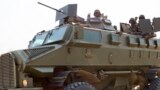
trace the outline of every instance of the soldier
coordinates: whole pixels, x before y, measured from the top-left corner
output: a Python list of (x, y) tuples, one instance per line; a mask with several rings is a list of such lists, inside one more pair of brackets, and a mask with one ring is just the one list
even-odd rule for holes
[[(151, 38), (156, 36), (157, 35), (153, 32), (149, 32), (151, 33), (147, 33), (142, 36), (145, 38)], [(145, 19), (145, 17), (142, 13), (139, 17), (139, 20)]]
[[(141, 32), (139, 30), (139, 24), (137, 22), (137, 17), (133, 18), (130, 18), (129, 23), (131, 24), (130, 31), (129, 33), (132, 34), (137, 35), (141, 35)], [(141, 19), (145, 19), (145, 16), (144, 15), (140, 15), (138, 19), (141, 20)]]
[(93, 21), (90, 19), (94, 19), (93, 18), (100, 21), (102, 18), (101, 19), (102, 14), (101, 14), (100, 10), (96, 9), (94, 12), (93, 16), (94, 14), (94, 17), (92, 18), (90, 17), (90, 13), (88, 14), (87, 19), (88, 22)]
[(95, 10), (93, 16), (94, 14), (94, 17), (90, 17), (90, 14), (88, 14), (87, 19), (87, 23), (91, 25), (90, 26), (94, 28), (103, 29), (102, 20), (101, 15), (102, 15), (100, 11), (100, 10), (97, 9)]
[(130, 18), (129, 22), (131, 26), (130, 28), (130, 32), (128, 33), (136, 35), (140, 35), (141, 33), (138, 29), (138, 25), (136, 21), (138, 19), (136, 18)]
[[(101, 11), (97, 9), (94, 11), (94, 15), (93, 13), (94, 17), (92, 18), (91, 19), (90, 15), (89, 13), (87, 19), (87, 23), (89, 23), (92, 27), (100, 29), (106, 30), (106, 27), (110, 26), (111, 26), (111, 22), (108, 18), (107, 20), (107, 16), (105, 16), (100, 12)], [(107, 26), (107, 25), (108, 25), (109, 26)]]
[(94, 11), (94, 17), (100, 19), (103, 23), (110, 24), (111, 26), (111, 22), (108, 18), (107, 20), (107, 16), (104, 16), (103, 13), (99, 12), (101, 11), (97, 9)]

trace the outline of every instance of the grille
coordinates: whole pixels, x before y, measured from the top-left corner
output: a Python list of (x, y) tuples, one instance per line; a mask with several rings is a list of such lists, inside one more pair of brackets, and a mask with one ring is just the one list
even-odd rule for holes
[(0, 58), (0, 89), (13, 88), (14, 88), (16, 84), (15, 71), (15, 66), (14, 59), (8, 52), (7, 54), (3, 54)]

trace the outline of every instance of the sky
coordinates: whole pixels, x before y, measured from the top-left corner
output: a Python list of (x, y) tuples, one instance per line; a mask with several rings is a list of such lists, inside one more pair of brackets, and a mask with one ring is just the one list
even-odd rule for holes
[(29, 41), (33, 38), (36, 33), (41, 31), (44, 30), (49, 30), (55, 27), (57, 24), (55, 21), (55, 16), (56, 12), (55, 11), (40, 5), (36, 2), (41, 2), (48, 5), (58, 9), (68, 4), (78, 4), (78, 12), (77, 10), (78, 15), (86, 19), (86, 18), (89, 13), (93, 16), (93, 13), (95, 9), (99, 9), (105, 15), (107, 15), (109, 20), (111, 20), (113, 25), (115, 25), (119, 27), (119, 23), (121, 22), (128, 23), (128, 20), (132, 17), (137, 17), (141, 14), (144, 14), (147, 18), (151, 19), (155, 17), (160, 17), (160, 11), (159, 13), (160, 5), (159, 6), (160, 1), (158, 0), (93, 0), (43, 0), (0, 0), (0, 54), (15, 50), (28, 48), (28, 45)]

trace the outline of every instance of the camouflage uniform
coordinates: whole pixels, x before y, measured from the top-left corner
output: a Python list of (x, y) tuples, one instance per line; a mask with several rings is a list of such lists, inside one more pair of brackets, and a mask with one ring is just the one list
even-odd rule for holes
[(130, 25), (131, 23), (130, 32), (128, 33), (136, 35), (140, 35), (141, 33), (138, 29), (138, 24), (137, 24), (135, 19), (133, 18), (132, 17), (129, 21)]

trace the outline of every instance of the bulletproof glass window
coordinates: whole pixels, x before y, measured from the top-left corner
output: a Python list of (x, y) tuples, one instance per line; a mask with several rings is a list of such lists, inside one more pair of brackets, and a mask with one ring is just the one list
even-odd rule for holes
[(89, 18), (89, 22), (88, 20), (89, 24), (91, 24), (92, 27), (100, 29), (104, 29), (104, 25), (103, 25), (101, 20), (99, 19), (101, 18)]
[(41, 32), (37, 34), (33, 39), (29, 47), (34, 47), (42, 45), (45, 40), (46, 36), (47, 36), (48, 32), (42, 32), (41, 34)]
[(101, 36), (101, 31), (89, 29), (90, 28), (85, 28), (84, 31), (84, 39), (83, 37), (84, 41), (85, 41), (93, 43), (101, 43), (102, 35)]
[(101, 22), (100, 18), (89, 18), (89, 22), (92, 23), (101, 23)]
[(138, 46), (138, 44), (137, 37), (135, 36), (130, 35), (129, 37), (128, 35), (128, 43), (130, 47), (134, 47)]
[(147, 47), (147, 44), (145, 39), (143, 38), (138, 38), (139, 47), (143, 48)]
[(51, 31), (48, 35), (45, 42), (43, 43), (46, 44), (47, 44), (59, 41), (63, 41), (63, 40), (65, 36), (65, 34), (68, 28), (68, 25), (65, 26), (64, 26), (51, 30)]
[(111, 37), (111, 42), (109, 42), (113, 45), (119, 45), (120, 43), (120, 35), (118, 34), (113, 34), (112, 32)]
[(103, 27), (104, 25), (104, 30), (115, 31), (115, 28), (111, 25), (104, 24)]
[(160, 48), (160, 39), (158, 39), (155, 41), (156, 47), (156, 48)]
[(154, 39), (148, 39), (147, 42), (148, 46), (147, 44), (148, 48), (155, 48), (156, 47)]
[(130, 25), (126, 23), (120, 23), (120, 31), (127, 33), (131, 32), (129, 31), (130, 27)]

